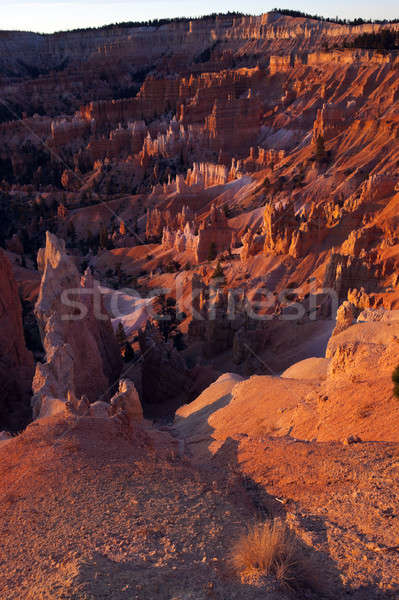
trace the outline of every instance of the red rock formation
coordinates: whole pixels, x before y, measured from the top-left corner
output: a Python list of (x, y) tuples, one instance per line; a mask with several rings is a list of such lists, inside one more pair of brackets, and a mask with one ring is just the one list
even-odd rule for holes
[(281, 56), (275, 56), (271, 55), (269, 65), (270, 75), (275, 75), (276, 73), (280, 73), (289, 71), (293, 65), (293, 55)]
[[(33, 96), (30, 113), (42, 98), (47, 113), (74, 116), (38, 117), (0, 126), (0, 178), (8, 178), (5, 204), (16, 205), (28, 222), (34, 187), (42, 195), (44, 186), (66, 184), (69, 201), (86, 202), (88, 190), (92, 201), (108, 200), (92, 220), (97, 233), (107, 210), (119, 212), (125, 199), (111, 195), (133, 194), (134, 216), (141, 234), (147, 212), (146, 239), (163, 243), (153, 254), (152, 267), (166, 248), (179, 263), (179, 254), (188, 251), (187, 263), (200, 262), (231, 247), (232, 231), (224, 215), (210, 206), (228, 205), (241, 236), (255, 213), (266, 205), (263, 234), (257, 225), (243, 236), (242, 257), (248, 270), (248, 288), (255, 287), (262, 262), (288, 265), (286, 275), (306, 282), (316, 276), (318, 283), (326, 269), (326, 282), (343, 300), (350, 287), (364, 285), (368, 292), (381, 283), (372, 300), (381, 303), (388, 287), (396, 285), (398, 231), (396, 187), (398, 182), (399, 84), (396, 55), (356, 50), (320, 51), (324, 43), (341, 45), (363, 31), (380, 31), (380, 24), (351, 27), (272, 13), (261, 17), (217, 18), (140, 28), (51, 36), (39, 60), (56, 66), (54, 54), (69, 57), (67, 69), (30, 80), (15, 66), (22, 79), (1, 86), (5, 94)], [(328, 144), (324, 161), (316, 160), (314, 142), (321, 135)], [(61, 163), (43, 151), (37, 135), (57, 150)], [(132, 243), (126, 237), (112, 234), (115, 245)], [(233, 287), (240, 277), (232, 261), (231, 280)], [(132, 64), (143, 68), (135, 84)], [(66, 162), (69, 166), (63, 178), (59, 167)], [(21, 197), (21, 185), (34, 185)], [(238, 356), (244, 346), (238, 335)], [(250, 259), (263, 251), (269, 256)], [(73, 251), (80, 252), (79, 239)], [(42, 40), (34, 41), (43, 50)], [(287, 283), (280, 276), (278, 285)], [(1, 54), (0, 64), (8, 60)]]
[(228, 350), (232, 351), (232, 359), (235, 364), (244, 364), (244, 370), (251, 372), (251, 364), (258, 362), (256, 355), (264, 350), (270, 339), (267, 322), (252, 317), (253, 313), (248, 312), (247, 298), (244, 292), (236, 293), (224, 287), (222, 281), (211, 278), (207, 286), (199, 275), (193, 274), (191, 281), (192, 312), (189, 323), (188, 336), (191, 341), (203, 341), (202, 353), (208, 359)]
[(102, 160), (106, 158), (113, 159), (120, 159), (132, 155), (139, 154), (142, 149), (145, 137), (147, 133), (147, 128), (144, 121), (133, 121), (128, 123), (126, 128), (120, 126), (110, 132), (108, 136), (94, 137), (91, 138), (84, 153), (89, 157), (91, 164), (98, 160)]
[(51, 138), (50, 142), (52, 146), (59, 147), (71, 144), (72, 142), (76, 143), (77, 139), (86, 137), (90, 132), (90, 123), (83, 119), (76, 116), (70, 120), (65, 119), (65, 118), (52, 121), (51, 126)]
[(118, 379), (121, 368), (121, 362), (119, 348), (115, 338), (109, 316), (106, 312), (102, 303), (101, 296), (90, 273), (86, 273), (81, 283), (77, 268), (71, 258), (66, 254), (64, 242), (47, 232), (45, 248), (40, 250), (38, 256), (38, 265), (42, 273), (42, 280), (38, 299), (35, 308), (35, 312), (41, 332), (46, 355), (46, 363), (37, 365), (33, 386), (34, 396), (32, 401), (35, 417), (47, 411), (54, 400), (65, 402), (69, 391), (78, 397), (85, 395), (91, 402), (108, 397)]
[(185, 392), (189, 390), (192, 382), (182, 357), (173, 346), (172, 339), (165, 342), (157, 324), (148, 321), (145, 328), (139, 332), (139, 342), (143, 358), (141, 374), (142, 388), (142, 394), (144, 405), (159, 405), (158, 409), (165, 415), (172, 413), (183, 401)]
[(382, 231), (375, 226), (371, 226), (360, 229), (352, 230), (347, 239), (342, 245), (339, 252), (344, 255), (348, 255), (358, 257), (363, 252), (367, 252), (378, 243), (382, 236)]
[(354, 257), (337, 254), (332, 254), (327, 266), (323, 284), (323, 288), (335, 291), (339, 300), (344, 301), (348, 295), (349, 290), (358, 289), (363, 287), (367, 292), (374, 291), (377, 284), (374, 265), (369, 265), (360, 259)]
[(242, 170), (248, 171), (250, 172), (259, 170), (267, 166), (276, 165), (285, 158), (286, 152), (282, 150), (267, 149), (259, 147), (256, 148), (252, 147), (250, 149), (249, 156), (245, 158), (242, 162)]
[(176, 230), (183, 231), (187, 224), (191, 225), (193, 223), (194, 215), (188, 206), (184, 205), (180, 211), (176, 212), (169, 209), (162, 211), (157, 208), (152, 209), (148, 209), (146, 217), (146, 236), (147, 240), (156, 239), (162, 237), (165, 228), (172, 231)]
[(226, 103), (218, 99), (214, 102), (211, 114), (205, 119), (205, 128), (209, 133), (211, 147), (214, 151), (222, 153), (222, 158), (227, 152), (230, 157), (232, 152), (237, 156), (246, 155), (251, 145), (259, 130), (261, 114), (261, 103), (259, 97), (251, 95), (250, 89), (246, 98), (233, 99), (229, 96)]
[(217, 254), (230, 250), (232, 242), (232, 236), (233, 232), (228, 225), (227, 219), (224, 213), (221, 209), (216, 209), (213, 204), (209, 215), (201, 224), (198, 233), (198, 240), (195, 252), (196, 262), (199, 263), (209, 259), (210, 252), (213, 248)]
[(194, 274), (191, 281), (192, 314), (189, 325), (188, 332), (189, 338), (196, 340), (200, 339), (204, 342), (203, 349), (204, 355), (209, 358), (232, 347), (235, 332), (239, 327), (243, 319), (242, 315), (236, 316), (229, 315), (229, 298), (228, 293), (219, 282), (215, 280), (211, 280), (208, 286), (204, 282), (198, 275)]
[(205, 163), (194, 162), (192, 169), (188, 169), (185, 180), (185, 184), (189, 187), (196, 187), (201, 190), (216, 185), (223, 185), (239, 176), (240, 172), (241, 161), (237, 161), (233, 159), (230, 169), (226, 166), (222, 164)]
[(244, 263), (249, 257), (259, 255), (263, 251), (265, 244), (265, 236), (257, 234), (254, 231), (248, 230), (241, 239), (242, 245), (243, 245), (241, 253), (241, 259)]
[(322, 108), (317, 111), (317, 115), (313, 129), (313, 140), (316, 141), (321, 136), (326, 141), (334, 137), (343, 131), (347, 125), (350, 113), (342, 108), (332, 105), (324, 104)]
[(336, 325), (333, 331), (332, 336), (337, 335), (352, 325), (355, 319), (356, 315), (356, 307), (350, 301), (344, 301), (340, 306), (337, 312)]
[(164, 228), (162, 238), (162, 247), (166, 249), (170, 249), (174, 248), (177, 252), (181, 253), (187, 251), (187, 250), (195, 252), (198, 244), (198, 236), (195, 235), (190, 223), (187, 223), (183, 229), (179, 229), (175, 231), (171, 230), (167, 227)]
[(93, 122), (95, 131), (103, 129), (106, 124), (126, 123), (130, 121), (146, 119), (151, 119), (167, 111), (169, 107), (175, 106), (179, 92), (179, 78), (162, 78), (148, 77), (144, 83), (138, 95), (133, 98), (105, 101), (96, 101), (80, 108), (80, 117), (89, 123)]
[(17, 286), (9, 261), (0, 248), (0, 386), (1, 390), (0, 397), (0, 429), (9, 429), (13, 431), (20, 429), (26, 424), (30, 417), (29, 399), (33, 372), (33, 359), (31, 353), (26, 349), (22, 320), (22, 310), (18, 294)]
[(285, 206), (276, 206), (272, 204), (268, 204), (265, 209), (264, 218), (265, 246), (265, 251), (275, 254), (288, 254), (291, 246), (293, 233), (297, 231), (299, 227), (299, 223), (296, 218), (293, 205), (290, 203)]

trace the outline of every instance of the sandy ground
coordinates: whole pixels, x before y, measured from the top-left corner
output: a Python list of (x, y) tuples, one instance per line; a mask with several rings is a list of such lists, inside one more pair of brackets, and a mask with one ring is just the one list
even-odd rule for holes
[(72, 600), (127, 599), (204, 600), (209, 598), (262, 600), (266, 596), (272, 600), (284, 600), (289, 597), (272, 580), (243, 585), (232, 572), (229, 557), (232, 542), (254, 518), (253, 506), (236, 475), (211, 468), (203, 472), (178, 456), (175, 443), (168, 434), (139, 428), (124, 434), (109, 420), (86, 418), (62, 418), (58, 416), (36, 422), (21, 435), (0, 449), (0, 504), (1, 508), (0, 595), (1, 600)]
[[(209, 450), (213, 456), (212, 462), (221, 469), (226, 467), (239, 473), (261, 514), (267, 516), (280, 513), (292, 525), (305, 546), (312, 549), (316, 578), (321, 587), (320, 594), (338, 598), (396, 598), (399, 590), (399, 531), (397, 519), (399, 488), (399, 442), (371, 441), (347, 445), (341, 441), (343, 419), (348, 418), (348, 408), (343, 411), (343, 403), (338, 405), (332, 418), (325, 419), (330, 441), (318, 440), (309, 433), (311, 425), (308, 411), (307, 418), (295, 407), (296, 430), (282, 428), (285, 414), (313, 383), (296, 381), (289, 393), (284, 389), (285, 380), (269, 384), (272, 378), (256, 377), (237, 384), (231, 375), (221, 382), (213, 384), (193, 404), (179, 410), (175, 426), (177, 434), (184, 439), (186, 451), (194, 463), (203, 466), (209, 464)], [(359, 405), (348, 424), (364, 422), (364, 430), (369, 432), (369, 439), (374, 439), (381, 426), (374, 414), (376, 409)], [(397, 415), (391, 421), (391, 436), (395, 437)], [(309, 434), (305, 440), (296, 438), (301, 429)], [(356, 392), (358, 396), (365, 393), (363, 389)], [(387, 405), (380, 408), (387, 414)], [(292, 395), (293, 388), (297, 395), (296, 400)], [(348, 400), (349, 390), (344, 391)]]
[[(0, 600), (98, 600), (102, 599), (175, 600), (254, 600), (327, 599), (384, 600), (399, 598), (399, 531), (397, 513), (399, 494), (399, 439), (397, 429), (399, 410), (388, 374), (372, 379), (331, 378), (324, 381), (303, 378), (310, 368), (296, 365), (298, 379), (258, 375), (245, 380), (232, 373), (223, 375), (190, 404), (179, 409), (174, 426), (153, 428), (148, 422), (126, 429), (116, 420), (58, 415), (33, 422), (23, 433), (0, 446)], [(289, 591), (271, 577), (240, 579), (232, 569), (231, 552), (234, 542), (249, 524), (276, 516), (285, 519), (295, 534), (309, 573), (305, 585)], [(360, 435), (361, 442), (345, 444), (348, 434)]]

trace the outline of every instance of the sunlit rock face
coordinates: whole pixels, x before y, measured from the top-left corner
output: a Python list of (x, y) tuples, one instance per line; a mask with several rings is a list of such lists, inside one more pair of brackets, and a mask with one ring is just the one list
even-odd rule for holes
[(47, 232), (46, 247), (39, 251), (38, 264), (43, 276), (38, 298), (35, 308), (35, 313), (39, 326), (46, 355), (46, 363), (37, 363), (33, 386), (34, 394), (32, 404), (35, 417), (39, 416), (43, 401), (48, 398), (55, 398), (65, 402), (69, 391), (78, 396), (86, 395), (90, 402), (109, 397), (113, 386), (117, 381), (121, 368), (120, 351), (114, 335), (110, 319), (102, 304), (101, 296), (90, 273), (81, 278), (72, 258), (66, 254), (64, 241)]

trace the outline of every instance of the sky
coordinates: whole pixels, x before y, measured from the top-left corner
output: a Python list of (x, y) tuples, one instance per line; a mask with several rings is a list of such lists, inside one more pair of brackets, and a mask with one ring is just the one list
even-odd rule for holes
[(293, 2), (288, 0), (245, 0), (205, 0), (201, 2), (190, 0), (0, 0), (0, 30), (25, 30), (41, 32), (51, 32), (75, 28), (96, 26), (123, 21), (139, 21), (165, 17), (198, 16), (215, 12), (238, 11), (253, 14), (259, 14), (267, 12), (276, 6), (331, 17), (349, 18), (386, 19), (399, 18), (399, 5), (397, 0), (383, 0), (371, 2), (359, 0), (320, 0), (316, 1), (306, 0)]

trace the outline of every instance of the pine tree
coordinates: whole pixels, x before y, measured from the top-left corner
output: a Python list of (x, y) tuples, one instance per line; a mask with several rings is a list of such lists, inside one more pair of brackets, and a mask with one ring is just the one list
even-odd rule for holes
[(117, 331), (116, 334), (116, 338), (121, 347), (123, 345), (127, 342), (126, 334), (122, 322), (120, 321), (118, 325)]
[(125, 362), (129, 362), (133, 360), (135, 358), (135, 354), (129, 342), (126, 342), (122, 345), (121, 350), (121, 354), (122, 358)]

